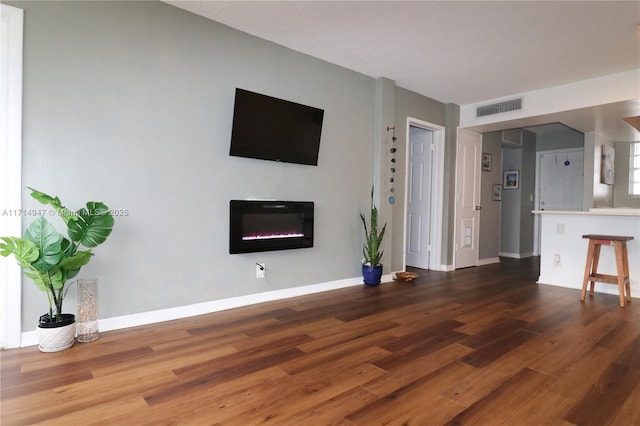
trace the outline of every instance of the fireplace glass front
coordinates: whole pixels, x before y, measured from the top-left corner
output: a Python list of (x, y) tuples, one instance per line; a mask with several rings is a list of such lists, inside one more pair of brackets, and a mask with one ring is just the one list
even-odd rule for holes
[(230, 241), (229, 250), (231, 254), (313, 247), (314, 209), (314, 202), (280, 201), (230, 200)]

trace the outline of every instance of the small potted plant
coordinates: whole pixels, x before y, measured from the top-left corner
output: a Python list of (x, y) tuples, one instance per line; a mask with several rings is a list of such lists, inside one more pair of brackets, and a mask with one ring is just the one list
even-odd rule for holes
[(63, 312), (63, 301), (68, 289), (69, 280), (77, 275), (82, 267), (88, 263), (93, 255), (91, 249), (104, 242), (111, 232), (114, 224), (114, 218), (106, 205), (100, 202), (91, 201), (86, 203), (86, 207), (74, 212), (63, 206), (58, 197), (54, 197), (30, 188), (33, 199), (53, 208), (66, 224), (69, 238), (63, 237), (44, 216), (44, 211), (26, 230), (23, 237), (0, 237), (0, 255), (6, 257), (12, 254), (23, 269), (26, 276), (32, 279), (36, 286), (46, 293), (49, 303), (49, 311), (40, 317), (37, 330), (40, 350), (44, 352), (54, 352), (70, 348), (75, 343), (75, 315)]
[(380, 262), (383, 254), (381, 247), (382, 242), (386, 229), (386, 222), (380, 230), (378, 222), (378, 211), (373, 201), (374, 189), (372, 186), (371, 194), (370, 217), (369, 222), (371, 226), (367, 226), (367, 222), (364, 214), (359, 213), (364, 227), (365, 235), (365, 243), (363, 247), (363, 252), (364, 258), (362, 268), (362, 274), (365, 285), (372, 286), (376, 286), (380, 284), (383, 270), (383, 266)]

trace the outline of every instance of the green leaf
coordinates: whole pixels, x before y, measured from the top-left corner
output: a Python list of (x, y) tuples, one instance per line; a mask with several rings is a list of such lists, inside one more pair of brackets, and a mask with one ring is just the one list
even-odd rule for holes
[(57, 265), (64, 256), (61, 246), (63, 238), (56, 230), (54, 226), (47, 221), (44, 217), (40, 217), (29, 226), (25, 233), (24, 238), (32, 242), (37, 248), (40, 254), (39, 258), (32, 264), (35, 268), (43, 270), (50, 270)]
[(71, 222), (78, 220), (75, 214), (70, 210), (62, 205), (60, 199), (57, 197), (53, 197), (49, 195), (29, 187), (31, 191), (31, 196), (38, 201), (43, 204), (47, 205), (51, 205), (57, 212), (67, 225)]
[(25, 271), (24, 274), (28, 277), (32, 279), (35, 284), (41, 291), (45, 291), (46, 292), (49, 290), (46, 285), (43, 278), (42, 277), (38, 272), (29, 271)]
[(86, 247), (91, 248), (103, 243), (110, 234), (114, 225), (114, 219), (106, 205), (100, 202), (88, 202), (84, 208), (76, 212), (78, 220), (68, 224), (70, 238), (75, 242), (79, 242)]
[(90, 250), (86, 251), (79, 251), (73, 256), (62, 260), (60, 264), (60, 269), (63, 271), (65, 280), (71, 279), (77, 275), (81, 268), (87, 264), (90, 260), (93, 254)]
[(39, 255), (40, 255), (38, 249), (35, 244), (28, 240), (15, 237), (0, 237), (3, 242), (0, 245), (0, 255), (7, 257), (12, 254), (13, 254), (20, 265), (24, 268), (29, 268), (31, 263), (38, 259)]

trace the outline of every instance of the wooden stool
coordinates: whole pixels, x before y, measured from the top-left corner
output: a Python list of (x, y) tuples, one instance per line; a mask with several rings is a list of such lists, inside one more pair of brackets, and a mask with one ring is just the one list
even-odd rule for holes
[[(584, 276), (580, 300), (584, 302), (586, 293), (587, 283), (590, 282), (590, 297), (594, 296), (594, 285), (596, 281), (611, 284), (618, 284), (620, 303), (620, 307), (625, 307), (625, 299), (624, 295), (626, 290), (627, 302), (631, 303), (629, 271), (628, 256), (626, 242), (635, 239), (631, 236), (596, 235), (588, 234), (581, 237), (589, 239), (589, 243)], [(597, 270), (601, 245), (614, 246), (615, 251), (617, 275), (598, 274)]]

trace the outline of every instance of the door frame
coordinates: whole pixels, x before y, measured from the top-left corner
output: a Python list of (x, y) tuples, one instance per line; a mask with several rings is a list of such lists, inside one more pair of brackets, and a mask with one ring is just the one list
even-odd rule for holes
[[(0, 188), (0, 205), (3, 209), (18, 211), (22, 208), (21, 198), (22, 152), (22, 96), (23, 30), (24, 14), (22, 9), (0, 4), (1, 11), (2, 55), (1, 60), (4, 67), (0, 83), (3, 87), (0, 103), (2, 111), (6, 111), (1, 118), (0, 150), (2, 161), (2, 184)], [(2, 296), (0, 300), (0, 326), (2, 330), (0, 337), (0, 347), (13, 348), (21, 346), (21, 305), (22, 271), (13, 258), (0, 258), (1, 267), (0, 280), (6, 285), (1, 285)], [(0, 235), (21, 235), (22, 222), (20, 213), (9, 213), (0, 223)]]
[[(418, 119), (411, 117), (407, 117), (405, 133), (405, 147), (410, 147), (410, 127), (417, 127), (433, 132), (433, 150), (432, 154), (433, 162), (433, 168), (431, 171), (431, 196), (432, 202), (429, 228), (430, 226), (431, 241), (429, 252), (430, 259), (429, 260), (430, 269), (434, 270), (443, 271), (447, 270), (446, 265), (443, 264), (441, 255), (442, 249), (442, 231), (444, 188), (444, 169), (445, 127)], [(406, 271), (407, 245), (407, 233), (408, 223), (407, 219), (408, 207), (408, 197), (409, 187), (408, 183), (409, 163), (409, 149), (406, 149), (405, 164), (405, 180), (403, 214), (403, 252), (402, 266)]]

